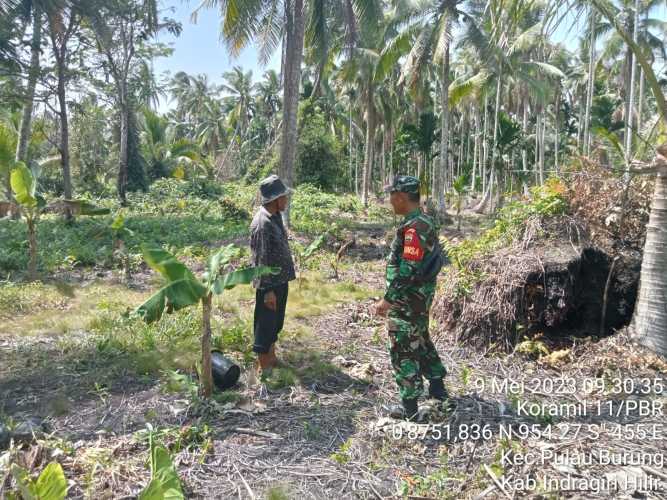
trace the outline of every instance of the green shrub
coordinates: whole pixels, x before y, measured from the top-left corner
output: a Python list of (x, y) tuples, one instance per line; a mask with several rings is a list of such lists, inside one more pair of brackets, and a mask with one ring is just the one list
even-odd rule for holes
[(300, 130), (297, 148), (297, 156), (295, 170), (297, 184), (309, 183), (325, 190), (333, 190), (347, 185), (347, 171), (338, 159), (342, 157), (342, 148), (331, 131), (319, 106), (311, 100), (303, 102), (299, 111), (300, 117)]
[(566, 212), (568, 205), (564, 197), (565, 187), (559, 179), (551, 178), (542, 186), (536, 186), (531, 189), (531, 198), (530, 202), (520, 201), (515, 201), (502, 208), (494, 222), (493, 226), (477, 238), (465, 240), (457, 245), (451, 245), (447, 247), (448, 254), (453, 263), (459, 268), (465, 267), (471, 260), (494, 251), (510, 244), (523, 233), (523, 229), (527, 220), (532, 217), (550, 217), (562, 214)]
[(277, 173), (279, 169), (279, 156), (275, 154), (267, 158), (263, 155), (254, 161), (248, 168), (243, 179), (245, 184), (256, 184), (273, 173)]
[[(221, 185), (208, 181), (185, 181), (174, 179), (160, 179), (153, 184), (149, 193), (138, 192), (127, 195), (130, 205), (125, 213), (125, 225), (133, 234), (124, 239), (129, 253), (138, 254), (141, 243), (149, 243), (160, 246), (170, 245), (171, 250), (178, 255), (188, 255), (201, 256), (207, 254), (206, 247), (212, 243), (247, 232), (250, 213), (238, 203), (237, 198), (220, 197), (225, 191)], [(111, 217), (99, 217), (95, 219), (79, 218), (72, 224), (65, 223), (61, 217), (51, 214), (43, 217), (37, 234), (40, 251), (40, 264), (46, 271), (55, 271), (73, 266), (114, 266), (112, 240)], [(28, 243), (24, 221), (0, 220), (0, 275), (26, 270), (28, 262)], [(94, 204), (107, 207), (116, 207), (116, 199), (91, 200)]]

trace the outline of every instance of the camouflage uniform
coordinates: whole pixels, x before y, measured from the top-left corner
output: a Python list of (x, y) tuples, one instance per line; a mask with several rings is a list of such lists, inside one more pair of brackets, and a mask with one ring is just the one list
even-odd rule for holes
[(429, 336), (429, 311), (435, 292), (436, 280), (420, 284), (413, 283), (412, 278), (433, 249), (438, 237), (438, 228), (434, 220), (417, 208), (406, 216), (396, 231), (396, 235), (392, 243), (386, 270), (387, 289), (384, 297), (392, 306), (388, 313), (387, 327), (389, 340), (388, 345), (396, 382), (402, 399), (416, 399), (423, 393), (423, 377), (430, 380), (444, 378), (446, 371)]

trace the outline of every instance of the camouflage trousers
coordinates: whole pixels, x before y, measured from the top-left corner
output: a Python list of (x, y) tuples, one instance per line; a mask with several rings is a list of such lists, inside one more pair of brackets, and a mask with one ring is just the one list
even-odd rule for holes
[(430, 380), (443, 378), (446, 374), (446, 370), (430, 338), (428, 329), (429, 321), (428, 311), (418, 313), (392, 308), (388, 313), (387, 327), (389, 342), (388, 346), (395, 379), (401, 399), (412, 399), (421, 396), (423, 389), (423, 377)]

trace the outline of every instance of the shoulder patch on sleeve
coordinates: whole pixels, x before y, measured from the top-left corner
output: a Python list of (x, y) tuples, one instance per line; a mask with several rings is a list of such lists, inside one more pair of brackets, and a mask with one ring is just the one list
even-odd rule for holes
[(404, 237), (403, 258), (412, 261), (420, 261), (424, 258), (424, 253), (419, 236), (415, 228), (410, 228), (405, 231)]

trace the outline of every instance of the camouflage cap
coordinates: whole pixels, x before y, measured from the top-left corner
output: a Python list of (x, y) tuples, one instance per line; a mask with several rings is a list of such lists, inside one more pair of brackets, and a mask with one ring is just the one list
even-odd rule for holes
[(392, 184), (388, 185), (385, 189), (385, 191), (390, 193), (395, 192), (400, 192), (418, 194), (420, 191), (420, 181), (416, 177), (412, 176), (398, 176), (394, 178), (394, 179)]

